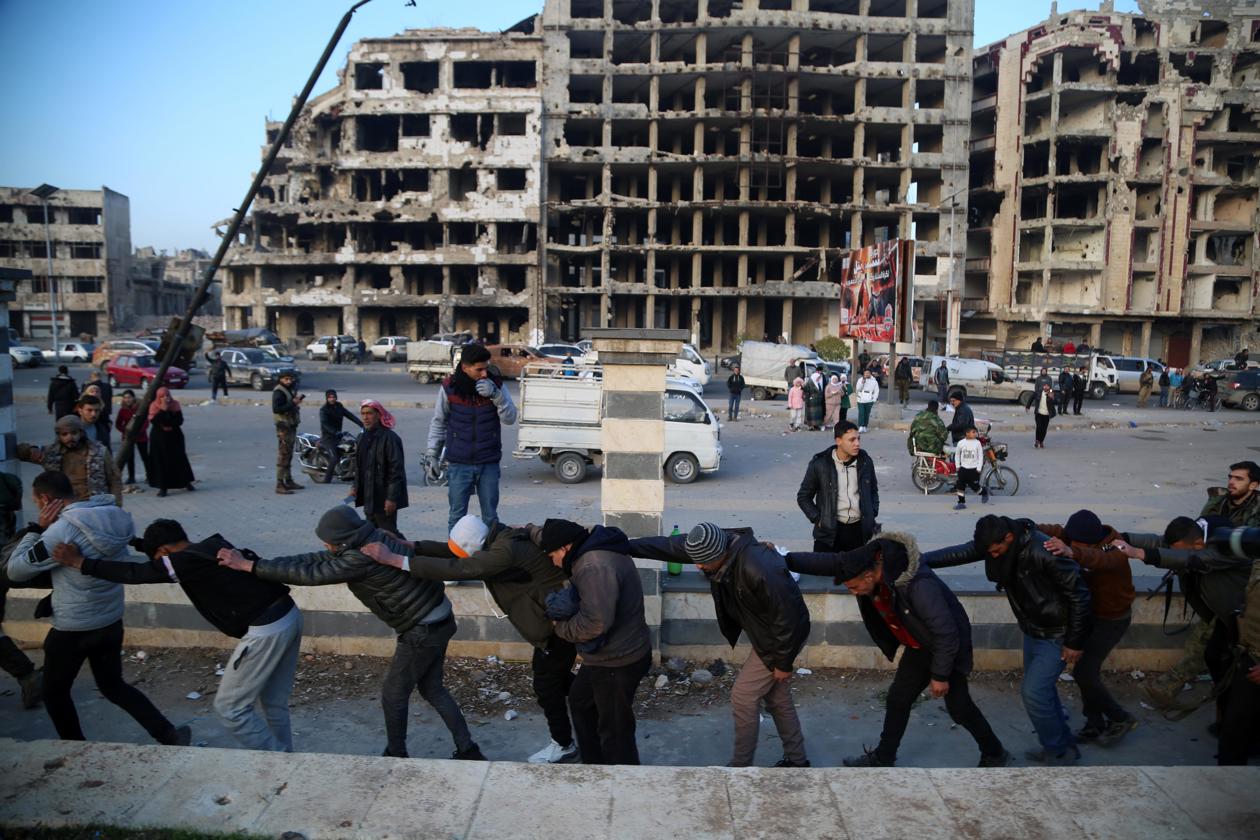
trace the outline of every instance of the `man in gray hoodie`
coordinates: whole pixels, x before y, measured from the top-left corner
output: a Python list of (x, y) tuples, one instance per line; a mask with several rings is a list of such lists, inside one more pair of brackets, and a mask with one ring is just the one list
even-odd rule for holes
[(105, 560), (139, 562), (128, 550), (135, 533), (131, 515), (117, 507), (112, 496), (102, 494), (77, 503), (70, 479), (62, 472), (45, 471), (32, 482), (32, 495), (42, 523), (50, 523), (42, 533), (29, 532), (12, 552), (6, 573), (15, 583), (30, 580), (49, 570), (52, 578), (52, 625), (44, 644), (44, 704), (60, 738), (67, 740), (86, 740), (71, 695), (72, 685), (85, 660), (89, 664), (101, 695), (130, 714), (159, 744), (186, 745), (190, 743), (190, 727), (175, 727), (144, 694), (123, 680), (121, 660), (123, 633), (124, 592), (122, 585), (83, 575), (80, 571), (59, 565), (52, 555), (60, 544), (72, 544), (85, 556)]

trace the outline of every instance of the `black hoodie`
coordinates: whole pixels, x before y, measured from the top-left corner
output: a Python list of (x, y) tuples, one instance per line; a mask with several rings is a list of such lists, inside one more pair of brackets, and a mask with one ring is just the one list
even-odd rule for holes
[(580, 545), (569, 550), (564, 562), (565, 570), (572, 573), (572, 585), (577, 589), (580, 600), (580, 610), (574, 617), (556, 624), (556, 636), (575, 643), (585, 643), (606, 634), (606, 640), (597, 650), (583, 653), (584, 664), (603, 667), (618, 667), (635, 663), (651, 653), (651, 637), (645, 620), (643, 591), (638, 571), (629, 554), (630, 546), (627, 537), (620, 529), (597, 525)]

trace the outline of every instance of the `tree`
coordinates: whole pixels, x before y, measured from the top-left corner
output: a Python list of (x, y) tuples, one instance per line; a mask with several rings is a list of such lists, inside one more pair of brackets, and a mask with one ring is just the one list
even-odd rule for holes
[(828, 336), (816, 341), (815, 346), (819, 356), (825, 361), (841, 361), (849, 358), (850, 350), (847, 342), (835, 336)]

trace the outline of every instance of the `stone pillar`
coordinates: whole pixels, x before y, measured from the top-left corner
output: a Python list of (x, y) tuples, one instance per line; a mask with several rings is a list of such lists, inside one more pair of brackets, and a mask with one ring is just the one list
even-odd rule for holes
[(1146, 320), (1141, 323), (1139, 357), (1148, 358), (1151, 354), (1150, 348), (1152, 335), (1153, 321)]
[(1192, 368), (1200, 363), (1201, 359), (1201, 347), (1203, 328), (1203, 321), (1196, 320), (1191, 323), (1191, 335), (1189, 353), (1189, 357), (1187, 367)]
[(1089, 325), (1089, 341), (1091, 348), (1099, 351), (1101, 343), (1102, 322), (1095, 322)]
[[(618, 527), (631, 537), (656, 536), (661, 534), (664, 504), (664, 436), (663, 403), (667, 367), (678, 355), (689, 336), (689, 330), (605, 329), (586, 329), (586, 335), (593, 340), (603, 371), (603, 415), (601, 443), (604, 459), (601, 487), (601, 509), (605, 525)], [(636, 559), (644, 591), (647, 622), (653, 633), (653, 647), (658, 649), (662, 611), (661, 562)]]

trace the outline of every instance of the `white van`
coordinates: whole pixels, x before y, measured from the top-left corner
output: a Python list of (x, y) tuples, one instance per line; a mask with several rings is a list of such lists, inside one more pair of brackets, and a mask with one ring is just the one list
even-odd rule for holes
[(945, 364), (949, 375), (949, 390), (963, 390), (968, 400), (978, 398), (1018, 401), (1032, 399), (1032, 383), (1015, 381), (1009, 378), (999, 365), (985, 360), (937, 356), (930, 356), (921, 373), (920, 386), (926, 390), (936, 391), (935, 375), (938, 368)]
[[(603, 399), (601, 370), (583, 366), (577, 370), (560, 364), (536, 363), (526, 367), (520, 377), (518, 443), (513, 455), (518, 458), (536, 457), (553, 466), (558, 479), (565, 483), (579, 483), (584, 480), (589, 466), (603, 464), (602, 433)], [(670, 377), (667, 381), (664, 399), (665, 452), (664, 474), (676, 484), (691, 483), (701, 474), (719, 471), (722, 453), (719, 422), (702, 398), (699, 390), (686, 381)]]
[[(702, 390), (709, 382), (713, 373), (712, 363), (703, 359), (694, 346), (684, 343), (677, 359), (672, 362), (668, 369), (669, 374), (687, 378), (696, 381)], [(598, 352), (592, 349), (581, 356), (580, 363), (588, 366), (598, 364)]]

